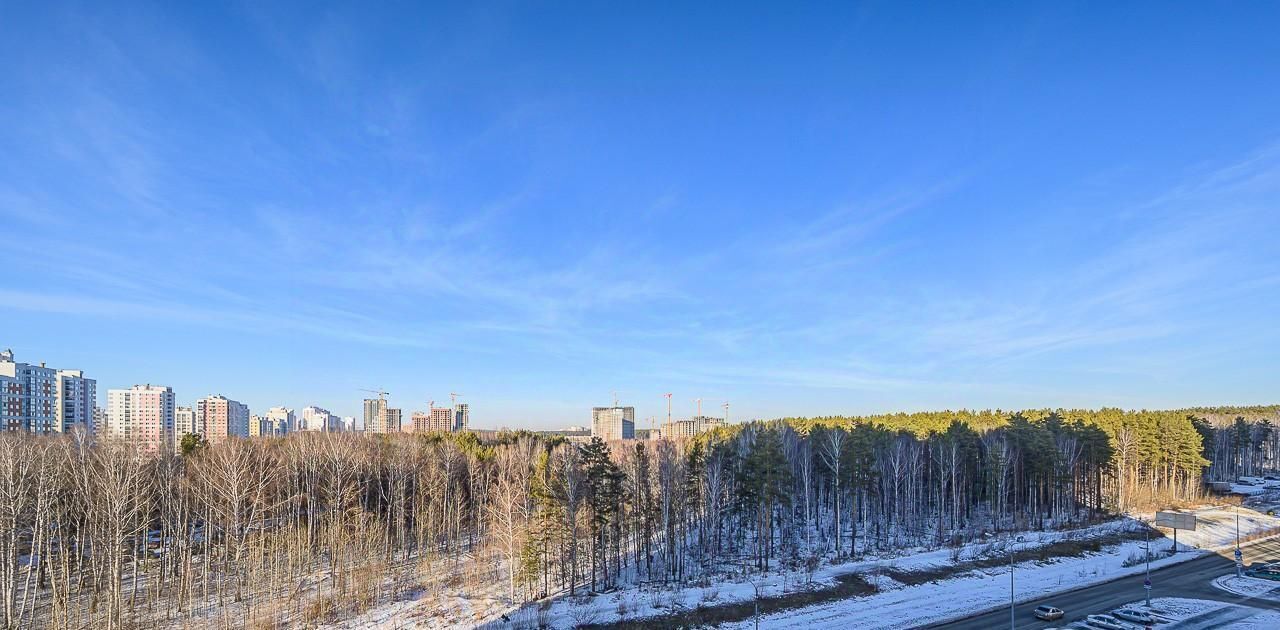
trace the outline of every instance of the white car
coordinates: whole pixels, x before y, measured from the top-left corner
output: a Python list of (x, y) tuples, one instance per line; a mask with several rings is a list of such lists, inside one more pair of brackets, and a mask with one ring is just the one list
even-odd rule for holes
[(1055, 607), (1044, 605), (1040, 605), (1032, 612), (1036, 618), (1049, 621), (1060, 619), (1064, 616), (1064, 611)]
[(1155, 623), (1154, 617), (1149, 613), (1140, 609), (1130, 608), (1123, 608), (1114, 611), (1111, 613), (1114, 617), (1128, 621), (1143, 624), (1151, 624)]
[(1085, 623), (1091, 627), (1100, 628), (1107, 630), (1127, 630), (1127, 626), (1121, 621), (1110, 615), (1102, 615), (1096, 614), (1085, 617)]

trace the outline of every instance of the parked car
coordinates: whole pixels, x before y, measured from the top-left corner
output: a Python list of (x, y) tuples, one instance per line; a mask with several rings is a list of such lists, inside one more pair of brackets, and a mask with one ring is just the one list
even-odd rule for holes
[(1033, 612), (1034, 616), (1039, 619), (1049, 621), (1060, 619), (1064, 616), (1064, 611), (1055, 607), (1044, 605), (1040, 605)]
[(1262, 478), (1267, 481), (1280, 481), (1280, 476), (1271, 475), (1267, 475)]
[(1112, 616), (1128, 621), (1143, 624), (1152, 624), (1156, 622), (1154, 618), (1149, 612), (1134, 608), (1122, 608), (1112, 612)]
[(1091, 627), (1102, 628), (1106, 630), (1127, 630), (1127, 626), (1122, 622), (1111, 615), (1099, 614), (1090, 615), (1085, 618), (1085, 623)]
[(1273, 564), (1263, 565), (1264, 566), (1250, 568), (1244, 572), (1246, 576), (1251, 577), (1271, 580), (1280, 581), (1280, 567)]

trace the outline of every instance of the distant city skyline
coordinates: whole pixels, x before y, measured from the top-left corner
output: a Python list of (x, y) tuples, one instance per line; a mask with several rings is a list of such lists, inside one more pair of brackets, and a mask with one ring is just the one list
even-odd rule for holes
[(1280, 364), (1280, 255), (1280, 98), (1278, 5), (1018, 3), (988, 11), (966, 5), (828, 4), (685, 7), (677, 16), (651, 5), (407, 5), (384, 8), (276, 4), (83, 6), (64, 11), (36, 3), (8, 6), (0, 26), (0, 223), (6, 255), (0, 287), (0, 342), (26, 361), (85, 371), (103, 392), (151, 382), (172, 387), (181, 406), (220, 392), (257, 410), (314, 405), (362, 422), (363, 389), (386, 389), (404, 418), (453, 392), (465, 393), (473, 427), (586, 425), (615, 389), (640, 422), (667, 416), (663, 392), (674, 392), (676, 416), (695, 415), (695, 399), (732, 405), (734, 419), (959, 408), (1091, 407), (1158, 408), (1275, 402)]

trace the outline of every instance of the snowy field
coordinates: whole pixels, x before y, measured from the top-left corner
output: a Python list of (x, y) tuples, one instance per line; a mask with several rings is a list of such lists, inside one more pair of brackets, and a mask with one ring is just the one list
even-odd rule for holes
[[(815, 571), (811, 586), (807, 574), (782, 572), (720, 581), (704, 587), (649, 589), (633, 586), (594, 596), (564, 597), (516, 608), (506, 605), (502, 582), (470, 592), (449, 588), (436, 593), (419, 592), (404, 600), (381, 605), (361, 616), (328, 627), (336, 629), (381, 628), (538, 627), (571, 628), (578, 625), (655, 618), (692, 609), (769, 597), (835, 585), (839, 575), (861, 574), (881, 592), (762, 616), (761, 627), (868, 628), (912, 627), (959, 617), (1008, 604), (1010, 575), (1006, 566), (975, 570), (932, 583), (905, 585), (879, 573), (886, 571), (915, 571), (944, 568), (981, 557), (1004, 557), (1010, 543), (1002, 539), (967, 545), (960, 549), (913, 549), (894, 555), (824, 566)], [(1036, 599), (1054, 592), (1143, 572), (1144, 541), (1138, 540), (1109, 546), (1081, 557), (1064, 557), (1044, 562), (1019, 560), (1014, 567), (1018, 600)], [(1162, 567), (1235, 545), (1236, 508), (1212, 507), (1195, 510), (1200, 525), (1197, 532), (1179, 532), (1178, 543), (1183, 552), (1169, 557), (1170, 539), (1151, 540), (1152, 568)], [(1077, 530), (1023, 533), (1024, 542), (1011, 544), (1016, 555), (1028, 555), (1040, 547), (1068, 540), (1083, 541), (1141, 530), (1141, 524), (1129, 517)], [(1280, 520), (1244, 507), (1240, 512), (1241, 537), (1280, 530)], [(748, 629), (753, 622), (722, 626)], [(1134, 515), (1150, 522), (1152, 514)]]

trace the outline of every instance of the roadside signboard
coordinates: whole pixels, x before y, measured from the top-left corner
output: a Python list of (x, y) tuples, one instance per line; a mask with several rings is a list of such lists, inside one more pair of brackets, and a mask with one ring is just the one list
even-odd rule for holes
[(1156, 512), (1155, 524), (1156, 526), (1174, 529), (1190, 530), (1192, 531), (1196, 530), (1197, 522), (1195, 514), (1165, 511)]

